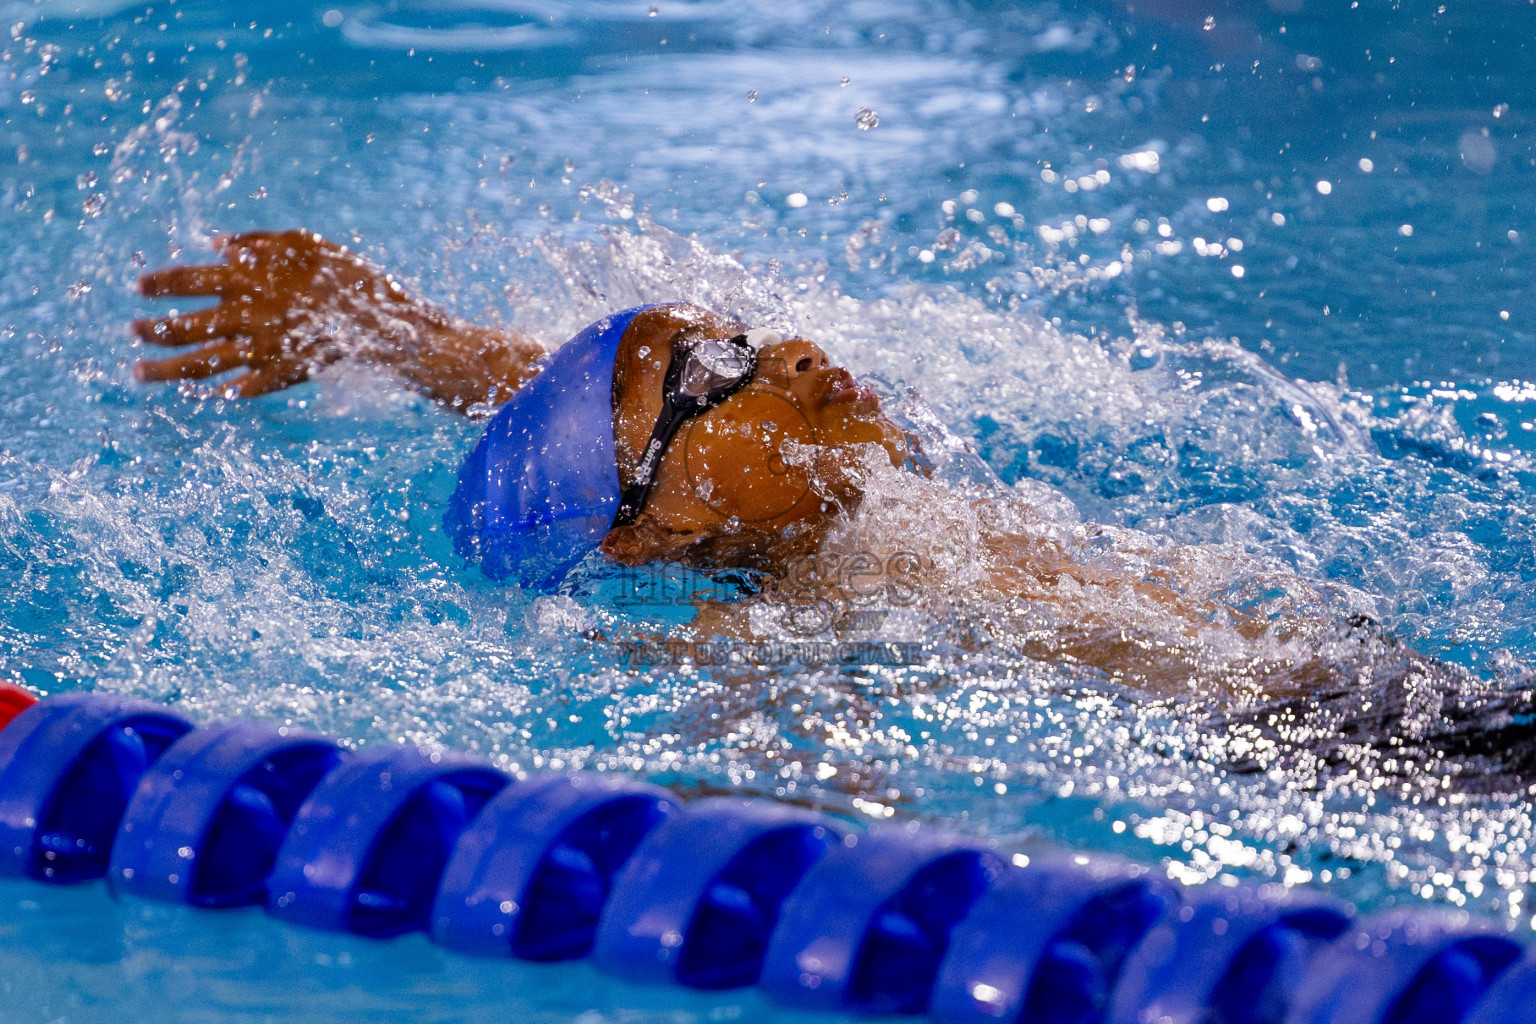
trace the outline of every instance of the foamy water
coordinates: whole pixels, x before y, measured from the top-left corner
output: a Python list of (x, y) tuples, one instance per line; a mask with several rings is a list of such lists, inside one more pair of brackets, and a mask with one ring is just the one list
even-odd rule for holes
[[(1531, 816), (1521, 780), (1480, 766), (1386, 765), (1357, 750), (1332, 767), (1242, 725), (1214, 734), (1201, 716), (1255, 703), (1253, 665), (1323, 659), (1380, 681), (1403, 666), (1392, 636), (1446, 663), (1437, 687), (1498, 693), (1532, 657), (1532, 388), (1511, 368), (1530, 354), (1517, 283), (1503, 276), (1536, 230), (1496, 212), (1524, 153), (1487, 108), (1495, 159), (1485, 174), (1456, 157), (1484, 211), (1400, 214), (1398, 202), (1440, 172), (1385, 173), (1412, 140), (1383, 137), (1367, 173), (1352, 146), (1316, 143), (1278, 188), (1226, 150), (1261, 165), (1268, 150), (1180, 120), (1207, 43), (1172, 26), (1170, 68), (1123, 73), (1137, 51), (1109, 9), (966, 15), (939, 4), (856, 10), (791, 4), (749, 16), (709, 4), (595, 5), (549, 24), (481, 11), (481, 35), (450, 34), (422, 11), (302, 8), (232, 25), (219, 5), (75, 9), (18, 4), (1, 80), (0, 195), (9, 214), (0, 291), (0, 667), (43, 690), (117, 690), (169, 703), (191, 716), (287, 719), (367, 745), (407, 742), (474, 750), (515, 771), (574, 766), (632, 773), (696, 792), (735, 791), (803, 802), (860, 820), (914, 817), (1029, 851), (1053, 844), (1129, 854), (1182, 881), (1260, 878), (1323, 886), (1368, 905), (1449, 901), (1529, 930)], [(627, 575), (593, 559), (552, 596), (495, 586), (453, 557), (437, 519), (478, 427), (356, 367), (251, 404), (133, 384), (127, 321), (157, 306), (130, 293), (142, 267), (204, 258), (215, 231), (298, 224), (353, 245), (464, 316), (501, 319), (554, 345), (611, 308), (683, 299), (812, 339), (882, 392), (894, 417), (921, 441), (929, 477), (869, 464), (866, 502), (841, 521), (822, 554), (918, 559), (914, 580), (856, 608), (668, 568)], [(384, 945), (285, 930), (252, 913), (205, 915), (16, 883), (0, 893), (9, 1003), (0, 1020), (268, 1020), (695, 1019), (768, 1014), (752, 997), (694, 997), (597, 984), (584, 968), (485, 967), (409, 940)], [(1113, 581), (1045, 599), (999, 586), (998, 532), (1054, 543), (1108, 579), (1170, 575), (1193, 601), (1216, 595), (1294, 627), (1243, 640), (1216, 614), (1198, 627)], [(1135, 635), (1155, 681), (1061, 660), (1083, 623)], [(1452, 302), (1403, 299), (1379, 282), (1432, 264)], [(1276, 95), (1240, 83), (1217, 122), (1251, 119)], [(1375, 230), (1354, 274), (1328, 239)], [(705, 592), (731, 599), (697, 621), (692, 599)], [(1342, 66), (1322, 94), (1367, 83)], [(1437, 347), (1434, 317), (1466, 345)], [(1465, 131), (1472, 100), (1444, 120)]]

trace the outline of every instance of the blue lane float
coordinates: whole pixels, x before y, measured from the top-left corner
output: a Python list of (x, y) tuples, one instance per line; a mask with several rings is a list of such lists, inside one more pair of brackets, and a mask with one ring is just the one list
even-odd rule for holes
[(586, 956), (591, 950), (599, 916), (608, 900), (614, 877), (644, 837), (681, 808), (675, 797), (656, 787), (595, 773), (552, 776), (510, 787), (493, 799), (461, 836), (443, 875), (434, 903), (432, 937), (442, 945), (469, 953), (549, 962)]
[(144, 773), (124, 814), (112, 850), (108, 879), (114, 891), (170, 902), (182, 902), (205, 907), (229, 907), (265, 902), (267, 880), (296, 813), (315, 786), (346, 756), (333, 739), (258, 723), (218, 723), (183, 735)]
[(122, 814), (149, 766), (176, 740), (192, 728), (190, 723), (158, 706), (138, 700), (86, 694), (68, 694), (32, 706), (0, 732), (0, 872), (59, 882), (87, 881), (104, 875)]
[(767, 998), (782, 1005), (859, 1013), (928, 1013), (945, 1024), (1525, 1024), (1536, 1018), (1536, 955), (1492, 925), (1453, 911), (1398, 911), (1355, 922), (1352, 908), (1314, 892), (1271, 886), (1178, 890), (1141, 867), (1107, 858), (1063, 857), (1005, 863), (988, 846), (906, 825), (859, 829), (820, 815), (759, 800), (709, 799), (686, 805), (659, 788), (602, 773), (551, 774), (515, 781), (486, 764), (454, 755), (406, 748), (359, 756), (323, 736), (256, 723), (218, 723), (198, 728), (157, 705), (118, 697), (76, 694), (40, 701), (0, 727), (0, 874), (63, 883), (106, 877), (113, 893), (211, 907), (258, 904), (287, 921), (380, 938), (420, 930), (447, 947), (481, 955), (547, 961), (590, 956), (601, 970), (630, 981), (725, 989), (756, 984)]
[(593, 955), (599, 969), (634, 982), (673, 982), (694, 988), (721, 989), (753, 984), (760, 974), (764, 954), (784, 901), (842, 830), (817, 815), (761, 801), (718, 798), (700, 801), (647, 836), (615, 880), (612, 895), (599, 924)]
[(1510, 1021), (1529, 1019), (1536, 1011), (1536, 953), (1527, 953), (1523, 961), (1502, 974), (1486, 992), (1483, 999), (1465, 1020), (1465, 1024), (1503, 1024)]
[(999, 1020), (1091, 1022), (1101, 1020), (1127, 955), (1139, 945), (1149, 929), (1176, 908), (1178, 896), (1167, 883), (1155, 879), (1141, 866), (1111, 859), (1070, 858), (1064, 856), (1031, 862), (1026, 869), (1005, 873), (956, 928), (933, 998), (932, 1014), (946, 1024), (987, 1024)]
[[(1430, 1024), (1437, 1021), (1464, 1021), (1501, 974), (1522, 957), (1523, 947), (1488, 923), (1472, 920), (1464, 912), (1438, 911), (1397, 911), (1372, 917), (1350, 931), (1298, 986), (1295, 1024), (1349, 1024), (1363, 1020), (1395, 1024)], [(1526, 1005), (1523, 1020), (1536, 1018), (1536, 1005)]]
[(1004, 866), (994, 853), (950, 837), (886, 828), (866, 835), (850, 832), (816, 863), (786, 901), (766, 952), (760, 984), (774, 1001), (814, 1009), (877, 1013), (916, 1013), (925, 1010), (953, 929), (991, 885)]
[(461, 834), (483, 806), (509, 783), (507, 775), (467, 758), (406, 748), (344, 762), (319, 783), (301, 806), (278, 853), (269, 885), (268, 910), (279, 918), (313, 927), (383, 938), (426, 928), (441, 874)]
[(1285, 1024), (1295, 991), (1321, 950), (1338, 938), (1349, 925), (1349, 908), (1318, 893), (1267, 885), (1256, 888), (1206, 888), (1162, 919), (1146, 935), (1129, 958), (1111, 1002), (1106, 1024), (1144, 1024), (1148, 1019), (1174, 1024)]

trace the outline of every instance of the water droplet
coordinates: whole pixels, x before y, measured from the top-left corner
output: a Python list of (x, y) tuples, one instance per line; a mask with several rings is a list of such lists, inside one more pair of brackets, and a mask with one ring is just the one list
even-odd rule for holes
[(82, 208), (85, 215), (92, 218), (100, 216), (104, 209), (106, 200), (105, 194), (97, 193), (87, 198), (84, 203)]
[(845, 87), (850, 84), (851, 80), (848, 76), (842, 76), (839, 81), (840, 86)]
[(659, 12), (658, 6), (653, 4), (649, 7), (648, 16), (654, 18), (658, 16)]
[(802, 192), (790, 193), (786, 198), (786, 204), (792, 208), (800, 208), (806, 206), (809, 198)]
[(93, 147), (93, 153), (97, 156), (105, 156), (110, 152), (111, 148), (110, 144), (106, 142), (98, 142)]
[(1462, 161), (1467, 168), (1478, 174), (1487, 174), (1492, 171), (1497, 161), (1497, 149), (1487, 128), (1469, 129), (1461, 135), (1458, 141), (1458, 148)]
[(1510, 109), (1508, 103), (1500, 103), (1493, 108), (1492, 112), (1492, 116), (1497, 119), (1508, 113)]
[(1209, 31), (1213, 29), (1215, 22), (1214, 16), (1207, 16), (1204, 21), (1204, 25), (1203, 26), (1204, 30)]
[(1229, 207), (1229, 201), (1224, 197), (1212, 197), (1207, 199), (1206, 204), (1209, 211), (1215, 213), (1228, 211)]
[(25, 105), (33, 103), (37, 97), (34, 90), (23, 90), (20, 95), (21, 103)]
[(867, 131), (879, 126), (879, 119), (877, 114), (872, 110), (868, 108), (861, 108), (856, 112), (855, 121), (860, 131)]
[(344, 17), (341, 11), (336, 9), (330, 9), (325, 11), (322, 17), (322, 21), (323, 25), (329, 28), (337, 28), (342, 24)]
[(1371, 173), (1374, 169), (1374, 162), (1368, 158), (1361, 158), (1358, 163), (1360, 170), (1365, 173)]
[(1327, 195), (1331, 194), (1333, 187), (1330, 181), (1324, 180), (1319, 180), (1315, 186), (1318, 193), (1322, 195)]
[[(747, 94), (747, 99), (749, 103), (756, 102), (758, 95), (758, 91), (754, 89), (749, 91)], [(760, 182), (759, 185), (765, 184), (764, 182)]]
[(77, 176), (77, 189), (82, 190), (93, 187), (97, 181), (97, 175), (93, 172), (88, 171)]

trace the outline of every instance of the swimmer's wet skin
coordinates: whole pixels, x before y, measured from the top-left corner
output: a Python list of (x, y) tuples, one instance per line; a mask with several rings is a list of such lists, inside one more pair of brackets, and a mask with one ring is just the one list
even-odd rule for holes
[[(179, 351), (135, 365), (139, 381), (196, 381), (234, 373), (218, 387), (225, 397), (253, 397), (281, 390), (342, 359), (388, 370), (418, 392), (458, 411), (500, 406), (464, 465), (445, 520), (458, 550), (494, 577), (546, 589), (593, 549), (630, 566), (670, 560), (710, 570), (749, 569), (765, 574), (760, 600), (799, 600), (840, 582), (788, 573), (838, 543), (878, 474), (916, 470), (922, 461), (912, 442), (883, 414), (877, 397), (808, 340), (780, 335), (683, 302), (640, 307), (604, 317), (554, 352), (524, 334), (460, 321), (410, 295), (384, 271), (312, 232), (246, 233), (217, 241), (225, 263), (167, 268), (142, 275), (139, 289), (148, 297), (217, 296), (205, 311), (135, 321), (140, 340)], [(1202, 568), (1215, 555), (1192, 548), (1168, 554), (1094, 528), (1063, 537), (1017, 495), (977, 498), (967, 506), (967, 523), (986, 558), (981, 572), (958, 574), (925, 564), (922, 583), (959, 609), (980, 594), (1016, 617), (986, 622), (976, 632), (1079, 674), (1083, 683), (1208, 709), (1226, 728), (1211, 731), (1209, 756), (1238, 768), (1264, 769), (1283, 756), (1288, 765), (1395, 772), (1427, 767), (1490, 787), (1536, 775), (1529, 683), (1490, 681), (1414, 652), (1360, 620), (1326, 620), (1327, 596), (1305, 581), (1258, 567), (1235, 566), (1285, 602), (1262, 611), (1215, 596)], [(690, 629), (702, 637), (745, 634), (748, 602), (702, 604)], [(946, 528), (919, 508), (913, 519), (929, 530)]]

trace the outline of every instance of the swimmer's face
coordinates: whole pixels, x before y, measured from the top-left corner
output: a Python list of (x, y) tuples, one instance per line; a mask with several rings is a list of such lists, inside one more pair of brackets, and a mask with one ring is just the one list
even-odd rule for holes
[[(903, 436), (881, 413), (878, 397), (843, 368), (833, 366), (824, 351), (808, 340), (795, 338), (763, 347), (758, 354), (758, 370), (749, 384), (717, 407), (685, 423), (665, 451), (649, 501), (636, 524), (609, 532), (603, 549), (629, 564), (699, 554), (717, 562), (750, 562), (796, 552), (816, 543), (822, 527), (859, 500), (858, 469), (871, 444), (880, 447), (896, 466), (908, 457)], [(629, 360), (615, 426), (621, 468), (634, 465), (632, 453), (642, 450), (661, 407), (661, 384), (671, 349), (664, 344), (640, 360)], [(735, 333), (733, 324), (710, 325), (716, 333)]]

